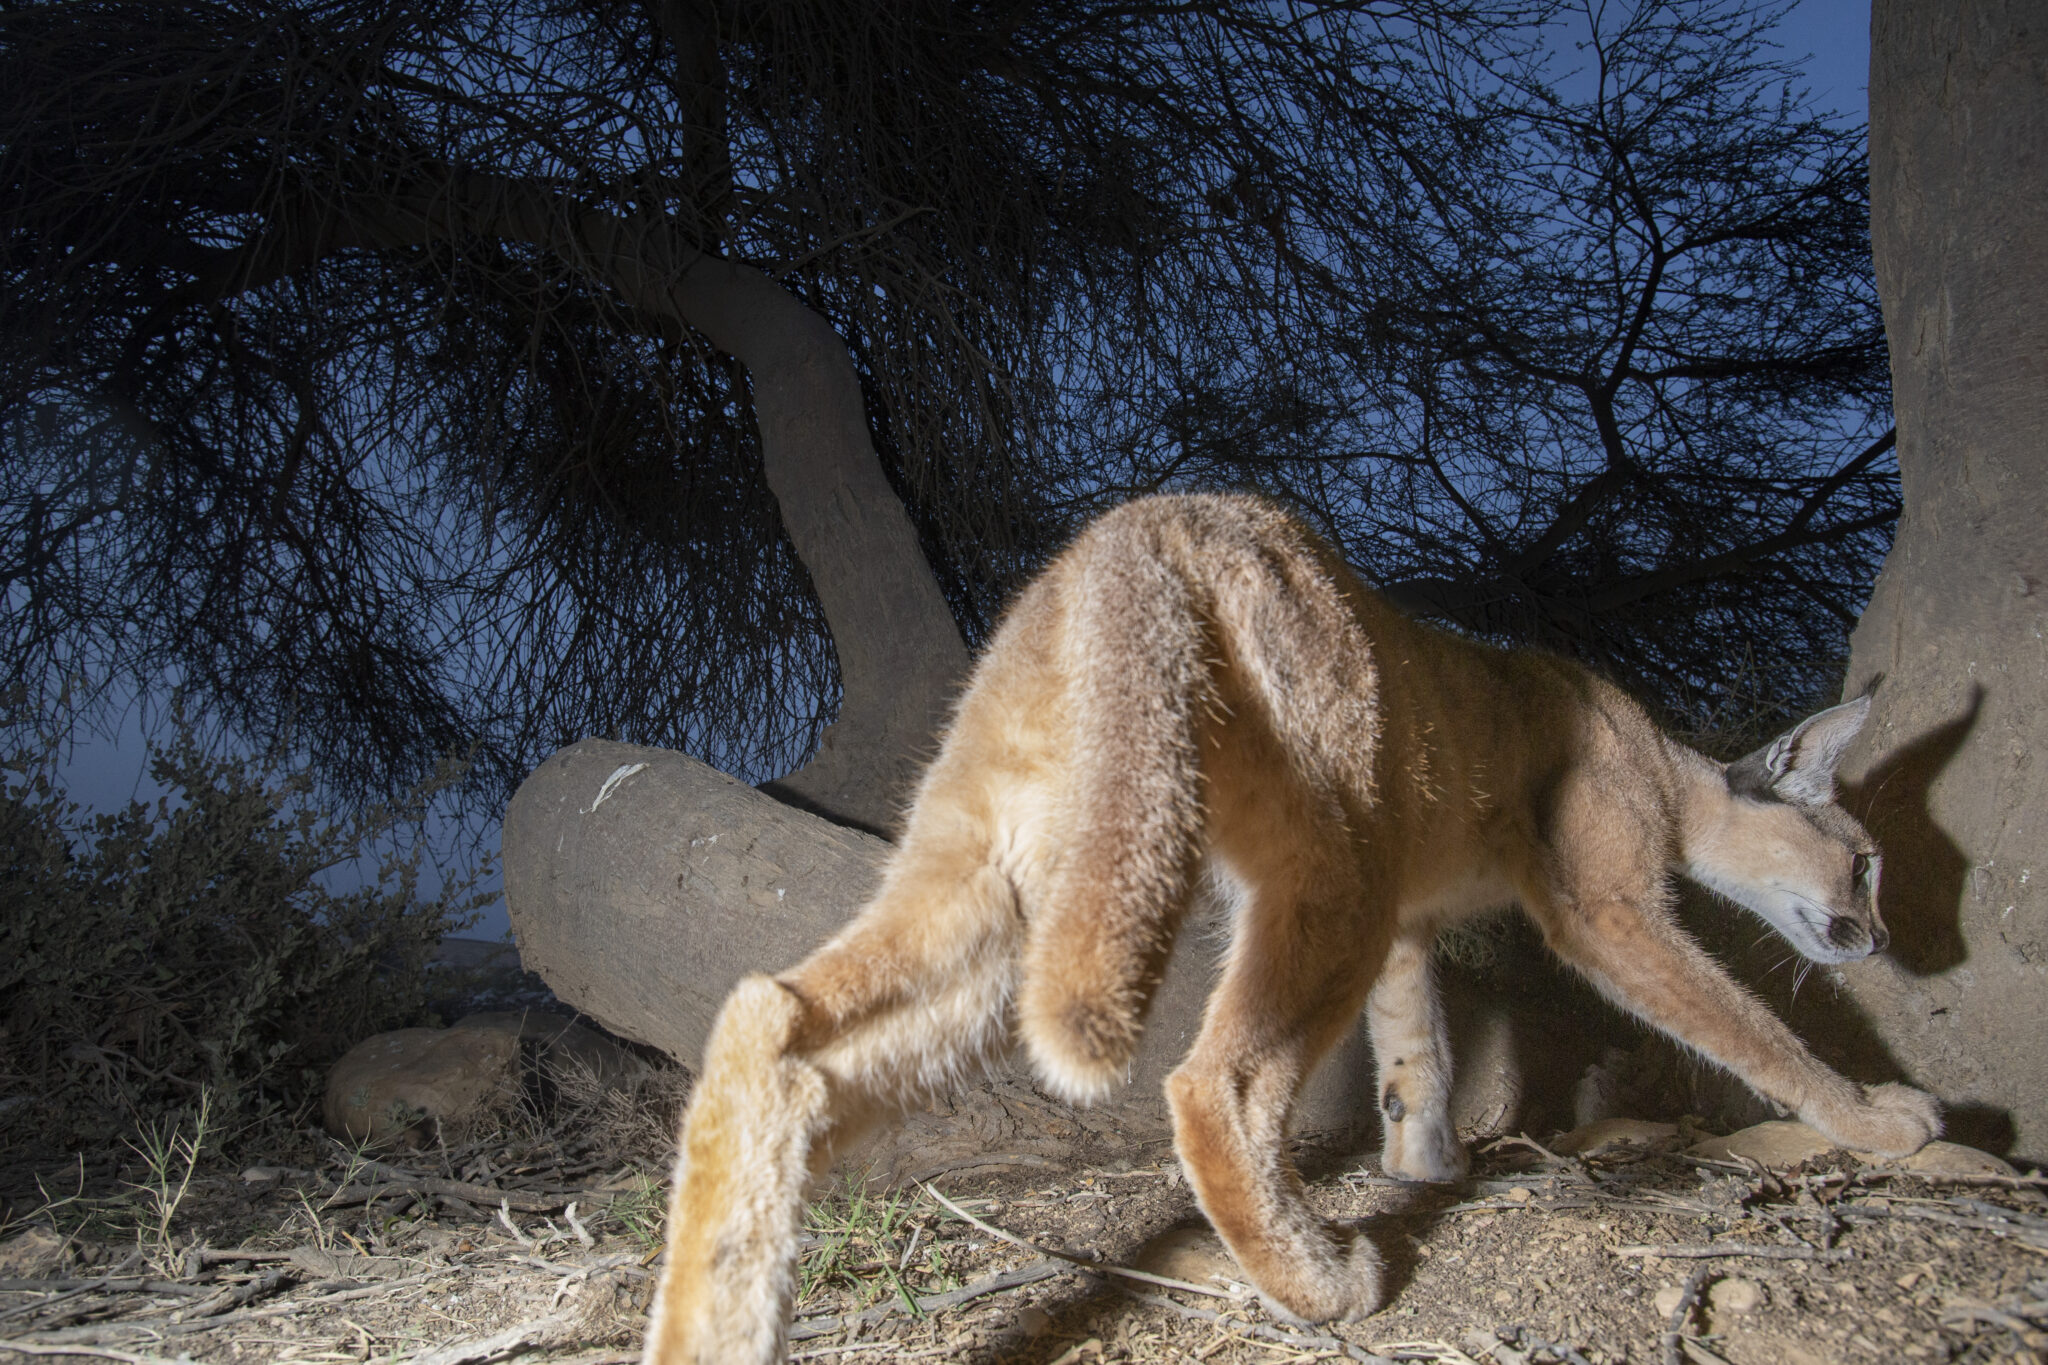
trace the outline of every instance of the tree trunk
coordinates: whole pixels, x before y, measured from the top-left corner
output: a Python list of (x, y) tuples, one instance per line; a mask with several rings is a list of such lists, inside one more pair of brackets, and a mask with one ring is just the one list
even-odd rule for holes
[(1842, 1048), (1917, 1079), (1952, 1103), (1951, 1130), (1963, 1140), (2032, 1157), (2048, 1155), (2048, 788), (2048, 168), (2048, 20), (2036, 0), (1875, 0), (1873, 24), (1871, 156), (1874, 255), (1891, 357), (1904, 507), (1895, 543), (1851, 644), (1850, 693), (1883, 676), (1870, 726), (1846, 770), (1885, 851), (1881, 904), (1895, 944), (1887, 962), (1843, 975), (1861, 1018)]
[(749, 368), (766, 474), (791, 542), (810, 575), (838, 652), (842, 690), (840, 709), (809, 765), (770, 784), (770, 789), (835, 819), (882, 833), (892, 828), (967, 667), (966, 649), (901, 502), (886, 480), (871, 442), (862, 395), (845, 343), (827, 324), (766, 275), (751, 267), (700, 256), (668, 290), (682, 318)]
[[(584, 270), (639, 310), (684, 323), (748, 367), (766, 477), (793, 548), (811, 577), (838, 654), (842, 691), (838, 714), (809, 765), (772, 783), (769, 789), (836, 820), (881, 833), (892, 828), (968, 665), (966, 648), (900, 499), (889, 485), (872, 444), (857, 375), (844, 342), (821, 317), (756, 267), (705, 255), (683, 241), (667, 220), (651, 213), (621, 216), (584, 210), (541, 182), (454, 170), (432, 193), (355, 210), (367, 221), (362, 240), (384, 245), (454, 239), (472, 233), (540, 244)], [(256, 275), (284, 265), (241, 271), (242, 288)]]

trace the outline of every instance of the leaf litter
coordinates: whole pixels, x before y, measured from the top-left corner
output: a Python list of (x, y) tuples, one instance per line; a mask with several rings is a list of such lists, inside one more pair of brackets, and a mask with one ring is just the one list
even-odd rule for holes
[[(809, 1206), (791, 1358), (805, 1361), (1144, 1362), (1431, 1361), (1455, 1365), (1826, 1365), (1847, 1361), (2048, 1362), (2048, 1180), (1907, 1175), (1836, 1153), (1785, 1171), (1643, 1149), (1597, 1158), (1559, 1157), (1534, 1140), (1507, 1139), (1476, 1155), (1472, 1177), (1453, 1186), (1400, 1183), (1340, 1140), (1310, 1137), (1293, 1144), (1311, 1202), (1329, 1219), (1356, 1222), (1386, 1260), (1389, 1304), (1364, 1321), (1302, 1329), (1268, 1313), (1206, 1228), (1166, 1143), (1078, 1152), (1073, 1165), (990, 1157), (893, 1190), (842, 1175)], [(458, 1149), (373, 1156), (306, 1133), (288, 1159), (225, 1174), (136, 1158), (0, 1170), (0, 1359), (102, 1359), (129, 1362), (482, 1365), (511, 1360), (594, 1365), (633, 1362), (659, 1259), (665, 1156), (638, 1133), (638, 1153), (622, 1153), (616, 1132), (571, 1117), (542, 1131), (501, 1132)]]

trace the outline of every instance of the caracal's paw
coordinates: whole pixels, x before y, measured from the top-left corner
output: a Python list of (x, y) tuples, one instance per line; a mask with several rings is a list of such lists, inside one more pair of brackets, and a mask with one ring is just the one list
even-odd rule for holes
[(1355, 1227), (1332, 1224), (1327, 1230), (1333, 1242), (1321, 1254), (1289, 1267), (1271, 1283), (1256, 1284), (1261, 1300), (1275, 1317), (1296, 1326), (1363, 1319), (1379, 1309), (1385, 1301), (1382, 1262), (1375, 1248)]
[(1853, 1150), (1891, 1158), (1908, 1156), (1942, 1134), (1939, 1102), (1926, 1093), (1901, 1084), (1891, 1083), (1860, 1088), (1854, 1099), (1813, 1106), (1799, 1117), (1829, 1138)]
[(1401, 1180), (1424, 1182), (1450, 1182), (1462, 1179), (1470, 1169), (1469, 1155), (1447, 1118), (1434, 1122), (1411, 1116), (1401, 1122), (1385, 1122), (1381, 1165), (1387, 1174)]

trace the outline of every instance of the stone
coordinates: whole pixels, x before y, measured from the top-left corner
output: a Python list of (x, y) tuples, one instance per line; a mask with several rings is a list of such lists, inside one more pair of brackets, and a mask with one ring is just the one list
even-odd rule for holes
[[(1768, 1168), (1781, 1169), (1841, 1148), (1810, 1127), (1798, 1121), (1772, 1121), (1749, 1126), (1725, 1137), (1712, 1137), (1689, 1148), (1686, 1154), (1717, 1160), (1751, 1159)], [(1999, 1157), (1958, 1143), (1938, 1139), (1905, 1159), (1886, 1159), (1870, 1153), (1851, 1152), (1860, 1162), (1923, 1175), (2014, 1175), (2016, 1169)]]
[(489, 1012), (469, 1016), (447, 1029), (403, 1029), (376, 1035), (352, 1047), (330, 1070), (323, 1105), (324, 1126), (338, 1139), (376, 1144), (420, 1145), (436, 1137), (464, 1134), (500, 1115), (526, 1092), (529, 1078), (550, 1078), (571, 1072), (594, 1078), (599, 1084), (624, 1088), (645, 1071), (645, 1064), (592, 1030), (557, 1016), (533, 1013)]
[(1661, 1320), (1667, 1320), (1677, 1308), (1683, 1297), (1683, 1286), (1676, 1284), (1667, 1284), (1656, 1292), (1652, 1301), (1653, 1309)]
[(1679, 1130), (1676, 1124), (1621, 1118), (1608, 1118), (1586, 1124), (1553, 1140), (1548, 1146), (1559, 1154), (1586, 1157), (1621, 1155), (1632, 1150), (1639, 1155), (1666, 1150), (1678, 1136)]
[(1707, 1296), (1710, 1309), (1716, 1314), (1745, 1315), (1756, 1312), (1763, 1306), (1765, 1299), (1763, 1288), (1754, 1281), (1740, 1277), (1728, 1277), (1715, 1282), (1710, 1288)]
[(71, 1240), (47, 1226), (35, 1225), (0, 1243), (0, 1279), (36, 1279), (50, 1277), (69, 1266), (73, 1260)]
[(1244, 1273), (1218, 1236), (1208, 1228), (1175, 1228), (1156, 1236), (1139, 1249), (1133, 1262), (1135, 1269), (1203, 1286), (1222, 1281), (1244, 1281)]
[(315, 1279), (372, 1281), (398, 1278), (413, 1268), (413, 1263), (400, 1257), (329, 1251), (313, 1246), (301, 1246), (288, 1253), (292, 1264)]
[(1983, 1175), (2008, 1176), (2018, 1174), (2013, 1166), (1999, 1157), (1958, 1143), (1938, 1139), (1907, 1158), (1885, 1162), (1888, 1167), (1924, 1175), (1973, 1176)]
[(1709, 1138), (1687, 1149), (1688, 1155), (1710, 1159), (1728, 1161), (1746, 1158), (1770, 1169), (1783, 1169), (1836, 1150), (1838, 1146), (1812, 1128), (1795, 1120), (1775, 1120), (1753, 1125), (1726, 1136)]

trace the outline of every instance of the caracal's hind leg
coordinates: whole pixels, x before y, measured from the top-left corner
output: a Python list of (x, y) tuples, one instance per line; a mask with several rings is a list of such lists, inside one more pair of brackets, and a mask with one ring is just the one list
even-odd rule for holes
[(1431, 967), (1434, 933), (1404, 933), (1394, 941), (1368, 998), (1367, 1013), (1379, 1082), (1378, 1099), (1383, 1125), (1382, 1168), (1397, 1178), (1420, 1181), (1451, 1181), (1465, 1176), (1470, 1161), (1452, 1122), (1450, 1107), (1453, 1070), (1448, 1034)]
[(1268, 867), (1247, 868), (1233, 856), (1233, 868), (1249, 886), (1228, 961), (1188, 1058), (1167, 1079), (1167, 1097), (1174, 1108), (1174, 1143), (1202, 1208), (1256, 1288), (1277, 1311), (1307, 1323), (1361, 1317), (1381, 1306), (1380, 1259), (1363, 1237), (1326, 1223), (1310, 1206), (1286, 1152), (1286, 1120), (1301, 1082), (1354, 1022), (1386, 948), (1385, 924), (1358, 914), (1358, 873), (1342, 855), (1305, 853), (1286, 839), (1275, 839)]
[(978, 846), (921, 847), (912, 832), (871, 905), (828, 944), (789, 973), (743, 979), (720, 1011), (684, 1124), (668, 1224), (668, 1257), (650, 1319), (644, 1355), (650, 1365), (756, 1365), (781, 1359), (794, 1292), (803, 1195), (814, 1159), (835, 1129), (895, 1107), (971, 1071), (1002, 1046), (1020, 950), (1015, 891)]

